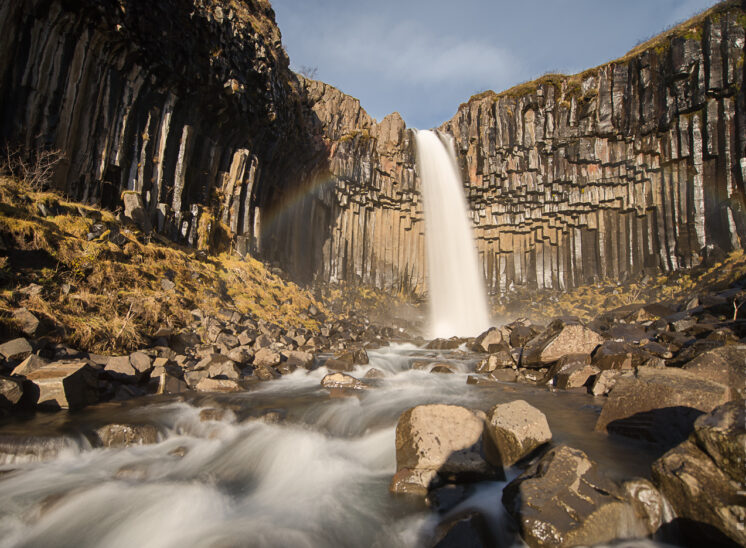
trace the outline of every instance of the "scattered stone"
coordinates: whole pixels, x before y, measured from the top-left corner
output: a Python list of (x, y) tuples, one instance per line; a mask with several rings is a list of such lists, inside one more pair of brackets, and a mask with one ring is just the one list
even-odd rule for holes
[(280, 377), (280, 373), (273, 367), (267, 366), (254, 366), (254, 376), (260, 381), (268, 381), (276, 379)]
[(39, 330), (40, 322), (38, 318), (28, 310), (25, 308), (21, 308), (13, 310), (12, 315), (14, 321), (25, 335), (29, 337), (33, 337), (37, 335)]
[(280, 354), (268, 348), (263, 347), (256, 351), (254, 358), (254, 366), (257, 368), (262, 368), (273, 367), (280, 364), (282, 360), (282, 358)]
[(719, 468), (736, 481), (746, 486), (746, 400), (740, 400), (731, 402), (719, 407), (709, 414), (701, 416), (695, 421), (694, 426), (697, 442), (706, 452)]
[(174, 290), (176, 286), (175, 283), (167, 278), (162, 278), (160, 282), (161, 288), (165, 291), (170, 291)]
[(497, 405), (491, 408), (487, 414), (486, 429), (488, 436), (485, 446), (485, 454), (488, 461), (495, 466), (505, 468), (510, 467), (542, 445), (550, 441), (552, 437), (545, 415), (540, 411), (523, 400), (518, 400), (511, 402)]
[(12, 375), (17, 376), (26, 376), (33, 371), (47, 365), (49, 361), (35, 354), (31, 354), (12, 371)]
[(396, 430), (396, 447), (397, 471), (390, 486), (391, 492), (415, 494), (424, 496), (430, 488), (435, 486), (436, 478), (455, 479), (473, 479), (495, 477), (495, 472), (484, 459), (482, 455), (482, 436), (484, 429), (484, 420), (473, 411), (456, 405), (433, 404), (416, 406), (400, 415)]
[(158, 442), (159, 432), (155, 426), (148, 424), (110, 424), (97, 428), (95, 432), (103, 447), (126, 447), (136, 445), (154, 444)]
[(98, 385), (95, 371), (84, 360), (70, 363), (55, 362), (34, 370), (25, 377), (32, 382), (24, 388), (31, 400), (41, 406), (65, 409), (74, 409), (98, 402)]
[(521, 362), (521, 366), (536, 368), (555, 362), (565, 355), (570, 354), (591, 354), (597, 347), (603, 343), (603, 338), (597, 333), (579, 324), (566, 322), (562, 320), (554, 320), (545, 332), (531, 340), (524, 347)]
[(524, 541), (531, 546), (561, 546), (596, 545), (629, 535), (629, 517), (632, 510), (618, 487), (601, 473), (597, 465), (582, 451), (563, 445), (552, 449), (517, 478), (506, 486), (503, 492), (502, 501), (508, 512), (516, 521)]
[(692, 430), (694, 420), (700, 415), (711, 411), (716, 407), (728, 401), (730, 392), (726, 386), (703, 379), (689, 372), (671, 368), (661, 368), (639, 367), (636, 372), (620, 375), (605, 404), (596, 425), (596, 430), (605, 431), (642, 439), (655, 443), (673, 444), (678, 443), (687, 437)]
[(196, 384), (196, 390), (204, 392), (237, 392), (242, 390), (242, 388), (235, 380), (229, 379), (221, 379), (205, 377)]
[(503, 341), (503, 337), (501, 332), (498, 328), (492, 327), (476, 337), (470, 347), (473, 351), (478, 352), (491, 353), (496, 351), (498, 347)]
[(607, 395), (612, 389), (616, 382), (616, 380), (621, 373), (619, 370), (605, 370), (597, 374), (591, 388), (591, 393), (595, 396)]
[(562, 389), (568, 389), (584, 387), (592, 381), (595, 375), (599, 373), (600, 369), (592, 365), (587, 365), (576, 363), (568, 366), (556, 375), (555, 387)]
[(0, 408), (9, 408), (17, 404), (21, 399), (23, 395), (23, 385), (20, 380), (2, 376), (0, 376)]
[(7, 360), (20, 361), (25, 359), (32, 353), (33, 349), (29, 342), (24, 338), (16, 338), (0, 345), (0, 355)]
[(362, 390), (367, 388), (366, 384), (352, 376), (338, 372), (326, 375), (321, 381), (321, 386), (330, 389), (339, 389)]
[(726, 385), (734, 392), (733, 397), (746, 398), (746, 344), (724, 346), (707, 351), (685, 364), (681, 368), (705, 379)]

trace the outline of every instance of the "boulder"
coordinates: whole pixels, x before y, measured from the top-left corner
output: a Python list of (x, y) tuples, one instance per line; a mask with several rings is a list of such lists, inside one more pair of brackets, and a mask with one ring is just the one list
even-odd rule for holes
[[(615, 341), (604, 341), (595, 351), (593, 354), (592, 364), (600, 370), (617, 369), (631, 369), (633, 366), (640, 365), (645, 361), (637, 358), (637, 350), (627, 343)], [(635, 356), (635, 363), (633, 363), (633, 356)]]
[(156, 391), (157, 394), (176, 394), (186, 392), (188, 389), (187, 383), (182, 379), (167, 370), (165, 370), (156, 377), (158, 383)]
[(516, 365), (514, 360), (508, 349), (505, 347), (500, 347), (503, 345), (498, 345), (497, 351), (478, 363), (476, 369), (476, 373), (489, 373), (498, 369), (511, 368)]
[(511, 328), (509, 343), (511, 347), (516, 348), (522, 347), (538, 334), (537, 330), (532, 326), (521, 324), (517, 324)]
[(312, 353), (298, 350), (289, 350), (281, 352), (285, 358), (287, 364), (295, 368), (299, 367), (308, 370), (313, 369), (314, 360), (314, 356)]
[(223, 378), (236, 380), (240, 378), (241, 372), (234, 361), (227, 356), (220, 354), (212, 354), (198, 362), (196, 369), (203, 369), (207, 371), (207, 376), (211, 378)]
[(104, 370), (107, 375), (114, 380), (121, 382), (137, 382), (140, 378), (140, 373), (131, 363), (129, 356), (116, 356), (109, 358), (105, 366)]
[(483, 443), (484, 419), (475, 412), (461, 406), (441, 404), (419, 405), (406, 411), (400, 416), (396, 430), (396, 449), (397, 471), (390, 486), (391, 492), (425, 495), (429, 489), (435, 485), (438, 478), (463, 480), (495, 477), (495, 472), (483, 457)]
[(47, 365), (49, 361), (35, 354), (31, 354), (16, 367), (12, 370), (12, 375), (21, 376), (26, 376), (33, 371)]
[(85, 361), (65, 362), (54, 362), (35, 370), (28, 374), (26, 378), (30, 383), (25, 389), (32, 401), (41, 406), (65, 409), (74, 409), (98, 402), (98, 386), (96, 373)]
[(488, 461), (495, 466), (506, 468), (511, 466), (531, 453), (537, 448), (551, 440), (552, 436), (546, 417), (543, 413), (523, 400), (516, 400), (512, 402), (495, 405), (487, 414), (485, 429), (488, 435), (485, 444), (485, 455)]
[(653, 480), (672, 506), (678, 518), (677, 523), (683, 534), (693, 546), (746, 546), (746, 529), (743, 525), (745, 516), (746, 498), (741, 490), (741, 485), (718, 467), (714, 461), (691, 441), (685, 441), (665, 454), (653, 463), (652, 470)]
[(598, 466), (582, 451), (562, 445), (552, 449), (513, 481), (506, 486), (503, 492), (502, 501), (509, 514), (516, 520), (523, 540), (531, 547), (594, 545), (611, 541), (622, 536), (628, 536), (629, 518), (634, 513), (618, 486), (601, 473)]
[(650, 535), (654, 534), (666, 523), (671, 519), (671, 513), (666, 501), (662, 494), (651, 482), (645, 479), (638, 478), (627, 481), (622, 484), (622, 490), (634, 508), (638, 517), (640, 517)]
[(557, 374), (555, 382), (555, 387), (562, 389), (568, 389), (584, 387), (591, 381), (593, 377), (599, 373), (599, 369), (592, 365), (587, 365), (576, 363), (567, 366)]
[(476, 337), (470, 347), (472, 351), (477, 352), (490, 353), (495, 352), (500, 344), (503, 343), (503, 337), (501, 332), (497, 327), (492, 327)]
[(12, 315), (14, 321), (25, 335), (29, 337), (35, 337), (38, 333), (40, 323), (39, 319), (26, 308), (21, 308), (13, 310)]
[(746, 398), (746, 345), (742, 344), (724, 346), (706, 351), (683, 365), (682, 369), (698, 375), (703, 378), (728, 386), (734, 392), (733, 397)]
[(636, 371), (620, 375), (609, 395), (596, 424), (596, 430), (620, 434), (670, 446), (677, 444), (687, 437), (692, 430), (694, 421), (700, 415), (708, 412), (729, 400), (729, 389), (723, 385), (703, 379), (689, 372), (671, 368), (640, 367)]
[(254, 358), (254, 354), (250, 346), (239, 346), (232, 349), (228, 352), (227, 356), (236, 363), (240, 366), (244, 366), (252, 363)]
[(132, 222), (145, 233), (148, 233), (152, 231), (152, 225), (146, 211), (143, 206), (142, 198), (139, 193), (132, 191), (124, 191), (122, 194), (122, 200), (124, 208), (124, 217)]
[(221, 379), (205, 377), (196, 383), (196, 390), (204, 392), (237, 392), (244, 389), (235, 380), (229, 379)]
[(0, 356), (4, 357), (7, 360), (20, 361), (25, 359), (32, 353), (33, 349), (28, 341), (24, 338), (15, 338), (0, 345)]
[(129, 358), (130, 363), (140, 377), (147, 373), (152, 369), (152, 358), (143, 352), (138, 351), (131, 354)]
[(597, 347), (603, 343), (603, 338), (597, 333), (578, 323), (567, 323), (562, 320), (555, 320), (543, 333), (529, 341), (524, 347), (521, 359), (521, 366), (537, 368), (555, 362), (567, 354), (591, 354)]
[(8, 408), (17, 404), (23, 395), (23, 384), (21, 380), (2, 376), (0, 376), (0, 408)]
[(120, 424), (116, 423), (106, 425), (96, 429), (95, 433), (102, 447), (125, 447), (135, 445), (153, 444), (158, 442), (159, 434), (158, 430), (154, 425), (146, 424)]
[(704, 449), (717, 466), (734, 480), (746, 486), (746, 400), (736, 400), (728, 403), (715, 409), (709, 414), (701, 416), (694, 422), (694, 428), (698, 445)]
[(321, 381), (321, 386), (330, 389), (341, 389), (362, 390), (368, 387), (361, 381), (351, 376), (338, 372), (325, 375)]
[(253, 364), (254, 364), (255, 368), (269, 367), (273, 367), (280, 364), (282, 360), (282, 358), (280, 354), (266, 347), (262, 347), (256, 351)]
[(615, 384), (617, 379), (622, 372), (618, 370), (606, 370), (598, 373), (591, 387), (591, 393), (595, 396), (607, 395), (612, 389)]

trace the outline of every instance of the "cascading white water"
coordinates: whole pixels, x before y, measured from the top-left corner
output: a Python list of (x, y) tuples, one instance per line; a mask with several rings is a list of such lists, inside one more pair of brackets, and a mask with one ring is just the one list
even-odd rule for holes
[(425, 218), (425, 232), (430, 304), (430, 337), (475, 336), (490, 327), (485, 286), (479, 270), (474, 240), (468, 217), (468, 210), (460, 176), (457, 166), (452, 138), (429, 131), (416, 131), (418, 169), (422, 182)]

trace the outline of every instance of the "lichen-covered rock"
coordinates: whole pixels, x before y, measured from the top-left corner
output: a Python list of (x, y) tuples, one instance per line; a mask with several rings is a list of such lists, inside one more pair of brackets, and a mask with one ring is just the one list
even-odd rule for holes
[(494, 406), (487, 414), (486, 427), (488, 437), (485, 443), (485, 454), (488, 461), (493, 465), (505, 468), (509, 467), (539, 447), (552, 439), (552, 435), (544, 413), (522, 400), (515, 401)]
[(671, 504), (680, 520), (679, 526), (684, 534), (693, 544), (705, 546), (719, 546), (734, 543), (741, 546), (746, 545), (746, 530), (743, 525), (746, 514), (746, 497), (742, 490), (743, 486), (719, 468), (711, 458), (690, 441), (685, 441), (665, 454), (652, 465), (653, 480)]
[(521, 365), (525, 367), (541, 367), (554, 362), (569, 354), (591, 354), (597, 347), (603, 343), (603, 338), (596, 332), (578, 323), (568, 323), (562, 320), (555, 320), (544, 332), (525, 344), (521, 359)]
[(394, 492), (416, 493), (423, 495), (437, 482), (438, 478), (477, 478), (494, 477), (494, 471), (483, 456), (483, 443), (484, 419), (469, 409), (455, 405), (437, 404), (415, 406), (400, 415), (396, 430), (396, 449), (397, 471), (390, 488)]
[[(562, 445), (551, 450), (504, 488), (502, 500), (507, 511), (516, 521), (523, 539), (530, 547), (551, 547), (589, 545), (604, 543), (630, 534), (628, 527), (634, 519), (634, 511), (617, 485), (603, 475), (596, 464), (582, 451)], [(638, 536), (645, 536), (648, 532), (640, 523)]]

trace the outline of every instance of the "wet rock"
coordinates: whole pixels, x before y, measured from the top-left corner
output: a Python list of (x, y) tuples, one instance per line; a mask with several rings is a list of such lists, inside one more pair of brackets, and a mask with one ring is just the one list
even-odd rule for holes
[(282, 375), (273, 367), (267, 366), (254, 366), (254, 376), (260, 381), (270, 381), (278, 378)]
[(488, 377), (493, 380), (501, 382), (517, 382), (518, 373), (515, 369), (498, 369), (490, 373)]
[(606, 370), (598, 373), (591, 387), (591, 393), (596, 396), (606, 395), (610, 392), (615, 384), (617, 379), (621, 373), (621, 371), (615, 370)]
[(282, 360), (281, 354), (265, 347), (256, 351), (254, 358), (254, 366), (257, 368), (264, 368), (278, 366)]
[(497, 327), (492, 327), (476, 337), (470, 346), (471, 350), (478, 352), (491, 353), (496, 351), (498, 346), (503, 342), (503, 337), (501, 332)]
[(558, 373), (555, 380), (555, 387), (562, 389), (567, 389), (580, 388), (585, 386), (594, 380), (594, 376), (598, 374), (600, 370), (596, 367), (592, 365), (576, 364), (571, 364)]
[(38, 318), (28, 310), (25, 308), (14, 309), (12, 313), (12, 318), (26, 336), (33, 337), (37, 335), (39, 330), (40, 322)]
[(682, 369), (695, 374), (705, 379), (726, 385), (734, 392), (733, 396), (742, 398), (746, 397), (746, 345), (739, 344), (719, 347), (705, 352), (683, 365)]
[(204, 392), (238, 392), (244, 389), (239, 385), (237, 381), (230, 379), (222, 379), (205, 377), (196, 383), (196, 390)]
[(0, 376), (0, 408), (9, 408), (19, 403), (23, 395), (23, 384), (21, 380), (2, 376)]
[(5, 465), (19, 463), (43, 461), (55, 458), (60, 452), (66, 449), (78, 446), (73, 439), (63, 436), (37, 436), (6, 434), (0, 433), (0, 464)]
[(417, 406), (405, 412), (400, 416), (396, 430), (396, 448), (397, 472), (392, 481), (390, 488), (392, 492), (425, 495), (430, 488), (434, 486), (437, 478), (465, 480), (489, 477), (494, 477), (495, 472), (484, 459), (482, 449), (482, 436), (484, 428), (484, 419), (472, 411), (461, 406), (439, 404)]
[(157, 443), (159, 438), (159, 431), (154, 425), (148, 424), (115, 424), (106, 425), (96, 429), (95, 433), (102, 447), (124, 447)]
[(671, 368), (661, 368), (639, 367), (636, 372), (620, 375), (609, 395), (596, 425), (596, 430), (611, 432), (671, 446), (685, 439), (692, 430), (694, 420), (700, 415), (708, 412), (729, 400), (729, 389), (723, 385), (703, 379), (689, 372)]
[(502, 501), (508, 512), (516, 521), (524, 541), (531, 546), (565, 546), (594, 545), (611, 541), (626, 534), (632, 508), (625, 500), (618, 487), (601, 473), (597, 465), (580, 450), (562, 445), (551, 450), (516, 479), (507, 485), (503, 492)]
[(526, 367), (541, 367), (559, 360), (563, 356), (569, 354), (591, 354), (597, 347), (603, 343), (603, 338), (597, 333), (579, 324), (565, 322), (561, 320), (554, 320), (545, 332), (531, 340), (524, 347), (520, 365)]
[(705, 546), (718, 546), (732, 544), (742, 546), (746, 545), (746, 529), (743, 525), (746, 514), (746, 499), (739, 484), (719, 468), (711, 458), (690, 441), (685, 441), (665, 454), (652, 465), (653, 480), (672, 505), (678, 517), (677, 523), (686, 539), (694, 545)]
[(376, 368), (372, 368), (368, 370), (364, 376), (364, 378), (369, 379), (380, 379), (385, 377), (385, 376), (384, 372)]
[(32, 353), (16, 367), (12, 370), (12, 375), (19, 376), (26, 376), (33, 371), (47, 365), (50, 361)]
[(449, 339), (444, 339), (440, 338), (430, 341), (425, 347), (426, 349), (443, 350), (450, 350), (455, 349), (462, 345), (466, 340), (461, 338), (453, 337)]
[(436, 364), (435, 366), (430, 369), (430, 373), (451, 374), (455, 373), (454, 372), (451, 366), (444, 364)]
[(737, 482), (746, 485), (746, 400), (736, 400), (728, 403), (715, 409), (709, 414), (699, 417), (694, 424), (694, 428), (698, 445), (702, 447), (719, 468)]
[(362, 390), (367, 388), (366, 384), (352, 376), (337, 372), (326, 375), (321, 381), (321, 387), (332, 389), (339, 389)]
[(507, 348), (502, 348), (498, 347), (497, 352), (491, 354), (488, 358), (482, 360), (477, 364), (476, 371), (478, 373), (489, 373), (498, 369), (511, 368), (516, 365), (514, 360)]
[(487, 520), (481, 513), (474, 511), (468, 511), (449, 518), (436, 527), (432, 548), (487, 548), (495, 545)]
[(663, 496), (649, 480), (637, 478), (623, 483), (622, 490), (634, 508), (637, 515), (641, 519), (650, 535), (654, 534), (666, 523), (672, 519), (666, 501)]
[(0, 345), (0, 355), (9, 361), (20, 361), (25, 359), (32, 353), (33, 349), (29, 342), (24, 338), (16, 338)]
[(441, 514), (449, 511), (462, 502), (474, 493), (473, 484), (448, 484), (430, 491), (425, 498), (425, 502), (427, 506), (434, 509)]
[(542, 445), (550, 441), (552, 437), (545, 415), (540, 411), (523, 400), (516, 400), (511, 402), (494, 406), (488, 411), (485, 429), (488, 435), (485, 445), (485, 454), (488, 461), (495, 466), (506, 468), (510, 467)]
[(85, 361), (68, 362), (54, 362), (33, 371), (26, 376), (27, 380), (31, 382), (25, 386), (24, 391), (32, 401), (40, 406), (65, 409), (74, 409), (98, 402), (98, 391), (97, 374)]
[(218, 422), (224, 421), (224, 420), (232, 415), (232, 413), (230, 410), (223, 408), (202, 408), (199, 413), (199, 417), (201, 422), (213, 421)]

